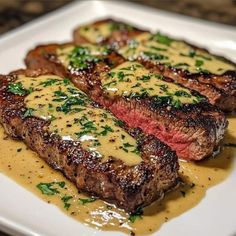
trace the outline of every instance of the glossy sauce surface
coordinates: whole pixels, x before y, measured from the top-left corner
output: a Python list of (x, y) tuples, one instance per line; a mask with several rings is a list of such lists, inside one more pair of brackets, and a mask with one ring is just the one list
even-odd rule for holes
[[(151, 206), (145, 208), (143, 216), (130, 216), (122, 210), (117, 209), (113, 206), (99, 200), (95, 201), (78, 192), (74, 185), (58, 172), (52, 169), (33, 152), (27, 149), (23, 142), (14, 141), (7, 137), (2, 128), (0, 128), (0, 171), (14, 180), (47, 202), (55, 205), (66, 214), (83, 223), (103, 230), (112, 230), (125, 232), (129, 234), (133, 232), (137, 235), (147, 234), (156, 231), (165, 223), (196, 206), (206, 194), (207, 189), (221, 182), (227, 178), (231, 172), (236, 153), (235, 147), (225, 147), (221, 154), (215, 158), (207, 160), (194, 164), (195, 163), (180, 162), (180, 173), (185, 181), (185, 186), (167, 194), (163, 201), (153, 203)], [(226, 144), (236, 143), (236, 118), (230, 118), (230, 124), (225, 141)], [(58, 193), (51, 195), (44, 195), (37, 186), (39, 183), (55, 183), (50, 187), (58, 189)]]
[(169, 97), (174, 105), (178, 103), (179, 104), (198, 103), (200, 98), (192, 95), (190, 91), (174, 83), (167, 82), (163, 80), (161, 75), (159, 74), (150, 73), (147, 69), (139, 63), (135, 62), (125, 62), (113, 69), (108, 73), (102, 76), (103, 79), (101, 81), (103, 89), (110, 95), (113, 96), (117, 95), (124, 96), (132, 97), (137, 96), (145, 96), (166, 98)]
[[(118, 52), (126, 58), (130, 60), (134, 60), (141, 56), (142, 58), (150, 60), (170, 66), (177, 68), (185, 69), (191, 73), (206, 72), (204, 73), (222, 74), (227, 71), (232, 70), (236, 70), (235, 66), (225, 61), (221, 58), (210, 54), (201, 49), (197, 49), (189, 45), (182, 41), (175, 40), (167, 36), (160, 33), (153, 34), (149, 33), (143, 33), (130, 40), (129, 44), (126, 46), (121, 48)], [(90, 42), (93, 43), (97, 43), (109, 37), (115, 29), (118, 30), (122, 29), (122, 25), (126, 27), (128, 30), (132, 30), (132, 27), (124, 24), (103, 23), (98, 25), (87, 25), (80, 28), (80, 34)]]
[[(158, 103), (167, 103), (178, 108), (184, 104), (198, 103), (204, 99), (200, 96), (195, 96), (191, 94), (190, 90), (184, 88), (174, 83), (164, 81), (162, 76), (157, 73), (150, 73), (144, 66), (137, 62), (127, 61), (115, 67), (108, 72), (102, 73), (99, 77), (101, 80), (101, 85), (104, 91), (111, 96), (117, 96), (115, 95), (130, 97), (130, 98), (144, 96), (151, 97), (155, 97), (155, 101)], [(58, 58), (64, 66), (68, 68), (73, 73), (77, 70), (81, 70), (89, 67), (91, 62), (95, 63), (100, 61), (102, 56), (106, 55), (107, 52), (105, 48), (102, 49), (90, 44), (84, 44), (78, 47), (66, 47), (60, 48), (57, 52)]]
[(27, 91), (33, 88), (30, 94), (26, 95), (25, 102), (26, 106), (31, 115), (50, 121), (49, 130), (52, 133), (58, 134), (64, 140), (77, 140), (81, 142), (83, 148), (88, 150), (98, 157), (105, 161), (112, 156), (121, 160), (128, 165), (136, 165), (142, 161), (141, 157), (137, 149), (137, 145), (136, 140), (129, 135), (126, 131), (119, 126), (119, 121), (110, 113), (103, 109), (92, 106), (92, 101), (81, 91), (73, 86), (68, 80), (64, 80), (57, 76), (49, 75), (34, 78), (19, 76), (15, 83), (20, 83)]
[(113, 22), (105, 22), (103, 23), (102, 23), (94, 25), (87, 25), (80, 27), (79, 31), (80, 35), (87, 39), (89, 42), (94, 43), (98, 43), (104, 40), (110, 36), (113, 32), (118, 30), (118, 31), (122, 30), (129, 31), (133, 29), (132, 26), (127, 25), (123, 23)]
[(85, 26), (80, 27), (80, 31), (79, 31), (81, 35), (87, 39), (92, 43), (98, 43), (110, 36), (112, 32), (112, 24), (110, 23), (100, 23), (102, 24)]
[(224, 61), (222, 58), (214, 56), (204, 51), (190, 46), (184, 42), (180, 41), (174, 40), (165, 35), (158, 33), (157, 34), (143, 33), (130, 40), (129, 44), (119, 50), (119, 53), (127, 59), (131, 60), (135, 60), (139, 57), (169, 66), (186, 70), (192, 73), (205, 72), (205, 73), (222, 74), (227, 71), (232, 70), (236, 70), (236, 67), (229, 63)]

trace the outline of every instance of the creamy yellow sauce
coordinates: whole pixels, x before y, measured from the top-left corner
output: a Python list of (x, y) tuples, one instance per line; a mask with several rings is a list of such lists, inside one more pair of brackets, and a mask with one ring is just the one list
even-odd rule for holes
[(102, 41), (111, 35), (112, 31), (112, 23), (103, 23), (96, 25), (82, 26), (79, 31), (81, 35), (82, 36), (88, 40), (92, 43), (98, 43)]
[(231, 64), (226, 62), (223, 60), (201, 50), (192, 48), (192, 47), (181, 41), (178, 41), (171, 39), (164, 35), (156, 34), (144, 33), (135, 37), (130, 41), (128, 45), (121, 48), (118, 52), (122, 55), (127, 59), (131, 60), (135, 60), (139, 57), (172, 66), (177, 68), (181, 68), (186, 70), (192, 73), (197, 73), (201, 71), (206, 72), (217, 74), (222, 74), (226, 71), (231, 70), (236, 70), (236, 67)]
[[(65, 140), (77, 140), (81, 141), (83, 147), (104, 161), (108, 160), (112, 156), (115, 158), (120, 159), (128, 165), (136, 165), (142, 161), (140, 154), (138, 153), (136, 140), (130, 136), (127, 132), (118, 125), (119, 121), (106, 110), (93, 107), (91, 104), (92, 103), (86, 95), (78, 89), (73, 86), (68, 80), (64, 80), (57, 76), (50, 76), (47, 75), (33, 78), (23, 76), (19, 76), (15, 83), (21, 83), (24, 89), (28, 90), (33, 87), (33, 90), (30, 94), (26, 96), (25, 101), (26, 107), (30, 110), (32, 115), (46, 120), (50, 120), (49, 131), (57, 134)], [(73, 104), (70, 106), (66, 104)]]
[[(121, 64), (108, 72), (100, 74), (101, 83), (103, 90), (107, 92), (109, 95), (114, 96), (118, 95), (130, 97), (139, 96), (143, 96), (156, 97), (159, 102), (168, 102), (168, 104), (178, 107), (184, 104), (198, 103), (203, 99), (198, 96), (193, 96), (190, 91), (174, 83), (167, 82), (163, 80), (160, 74), (151, 73), (143, 66), (137, 62), (128, 61)], [(88, 44), (84, 44), (79, 47), (75, 47), (71, 46), (63, 47), (57, 50), (58, 60), (67, 68), (73, 72), (74, 71), (89, 67), (89, 63), (92, 61), (99, 61), (102, 55), (104, 55), (108, 52), (103, 48)]]
[[(82, 223), (99, 229), (106, 230), (122, 231), (128, 233), (133, 232), (137, 235), (147, 234), (156, 231), (165, 223), (196, 206), (206, 194), (207, 189), (225, 180), (231, 172), (236, 152), (235, 148), (226, 147), (216, 158), (203, 161), (196, 164), (185, 162), (180, 162), (180, 173), (186, 183), (185, 186), (167, 194), (163, 201), (157, 201), (150, 206), (145, 208), (143, 218), (137, 218), (134, 223), (130, 223), (128, 214), (121, 210), (100, 200), (89, 203), (83, 204), (80, 199), (87, 199), (88, 197), (78, 192), (74, 185), (58, 172), (52, 169), (33, 152), (27, 149), (23, 143), (18, 141), (14, 141), (7, 137), (1, 126), (0, 128), (0, 172), (8, 176), (42, 199), (50, 204), (54, 204), (66, 214), (72, 217)], [(65, 182), (65, 185), (62, 189), (59, 185), (55, 185), (59, 193), (52, 195), (44, 195), (36, 186), (40, 183), (50, 183), (52, 182)], [(229, 127), (225, 143), (236, 143), (236, 118), (231, 118)], [(71, 205), (65, 207), (65, 202), (61, 199), (66, 196), (72, 197), (66, 202)]]
[(92, 25), (87, 25), (80, 27), (79, 32), (81, 36), (82, 36), (90, 42), (93, 43), (99, 43), (109, 37), (114, 31), (119, 30), (117, 31), (122, 30), (129, 31), (133, 29), (133, 27), (125, 24), (124, 23), (110, 22), (103, 22), (105, 23), (95, 24), (97, 25), (90, 24)]
[(191, 92), (187, 89), (180, 87), (179, 85), (162, 80), (162, 76), (159, 74), (150, 73), (147, 69), (139, 63), (135, 62), (125, 62), (113, 69), (108, 73), (102, 76), (103, 79), (101, 81), (103, 89), (111, 96), (119, 95), (124, 96), (139, 96), (143, 94), (151, 97), (155, 96), (162, 97), (171, 97), (174, 103), (178, 102), (181, 104), (194, 103), (198, 103), (198, 97), (191, 95)]
[[(82, 48), (86, 50), (87, 51), (82, 51), (82, 56), (87, 54), (94, 57), (99, 57), (103, 55), (107, 55), (107, 51), (106, 47), (98, 46), (91, 44), (83, 43), (85, 44), (81, 44), (80, 47), (69, 46), (65, 46), (58, 48), (56, 53), (60, 62), (67, 68), (70, 67), (71, 56), (74, 57), (72, 56), (76, 55), (76, 49), (78, 48)], [(76, 56), (79, 57), (77, 58), (81, 57), (81, 55)]]

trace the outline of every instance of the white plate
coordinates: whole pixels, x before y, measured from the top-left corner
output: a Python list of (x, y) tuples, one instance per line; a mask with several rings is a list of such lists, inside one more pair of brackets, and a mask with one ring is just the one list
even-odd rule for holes
[[(164, 12), (133, 4), (105, 1), (84, 1), (71, 4), (55, 12), (26, 25), (3, 36), (0, 40), (0, 73), (7, 73), (12, 70), (22, 67), (25, 54), (28, 50), (38, 44), (58, 41), (59, 42), (67, 41), (71, 40), (72, 29), (82, 23), (108, 16), (117, 17), (135, 24), (142, 27), (149, 28), (153, 30), (160, 30), (174, 36), (186, 39), (198, 45), (208, 47), (211, 51), (219, 53), (236, 61), (236, 31), (234, 27), (211, 23)], [(0, 228), (5, 231), (14, 235), (37, 235), (58, 236), (62, 235), (71, 236), (77, 235), (82, 236), (94, 235), (98, 236), (115, 235), (124, 235), (119, 232), (108, 232), (98, 231), (92, 228), (83, 225), (62, 213), (59, 209), (44, 202), (8, 178), (0, 174)], [(176, 235), (207, 236), (211, 235), (218, 236), (231, 236), (236, 235), (236, 164), (234, 170), (228, 178), (222, 183), (212, 188), (207, 192), (206, 196), (197, 206), (178, 217), (163, 225), (161, 229), (153, 234), (165, 236)]]

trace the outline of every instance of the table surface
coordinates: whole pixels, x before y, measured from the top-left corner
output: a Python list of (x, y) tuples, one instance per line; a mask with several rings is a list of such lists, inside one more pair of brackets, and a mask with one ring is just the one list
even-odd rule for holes
[[(145, 5), (164, 10), (186, 15), (220, 23), (232, 25), (236, 26), (236, 0), (127, 0), (133, 2)], [(46, 13), (54, 10), (58, 8), (75, 0), (8, 0), (0, 0), (0, 34), (2, 34)], [(111, 0), (103, 0), (106, 1), (113, 1)]]
[[(186, 15), (220, 23), (236, 26), (236, 0), (128, 0), (128, 1), (137, 3), (168, 11)], [(0, 35), (23, 24), (32, 20), (44, 14), (54, 10), (63, 6), (75, 0), (49, 0), (51, 1), (43, 0), (0, 0)], [(8, 236), (1, 232), (0, 232), (0, 236)], [(111, 0), (103, 0), (106, 1), (113, 1)]]

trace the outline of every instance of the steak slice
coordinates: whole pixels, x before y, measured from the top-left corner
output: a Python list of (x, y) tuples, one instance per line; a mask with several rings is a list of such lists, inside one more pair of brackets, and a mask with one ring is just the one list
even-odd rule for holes
[[(224, 114), (215, 107), (206, 102), (203, 98), (191, 91), (173, 83), (171, 79), (163, 77), (159, 74), (151, 73), (144, 68), (141, 64), (132, 62), (125, 61), (124, 58), (114, 52), (109, 52), (104, 48), (86, 44), (85, 46), (76, 47), (69, 45), (51, 45), (39, 46), (35, 49), (29, 52), (25, 60), (26, 64), (29, 68), (46, 68), (56, 74), (65, 76), (70, 78), (75, 85), (89, 95), (92, 99), (110, 110), (118, 118), (126, 122), (130, 128), (141, 128), (145, 133), (153, 135), (169, 145), (177, 154), (181, 158), (188, 160), (200, 160), (215, 154), (218, 149), (228, 123)], [(134, 67), (139, 67), (136, 72), (141, 74), (136, 76), (130, 69)], [(140, 65), (131, 65), (132, 63)], [(127, 63), (131, 64), (127, 67)]]
[[(97, 34), (104, 32), (105, 27), (107, 30), (106, 37), (98, 43), (107, 44), (113, 47), (122, 55), (127, 59), (140, 61), (146, 68), (150, 69), (170, 78), (186, 87), (194, 90), (207, 97), (210, 103), (217, 106), (225, 112), (236, 111), (236, 64), (222, 57), (211, 54), (205, 49), (200, 48), (183, 41), (171, 38), (170, 37), (159, 32), (154, 34), (146, 32), (130, 26), (129, 34), (125, 33), (117, 28), (115, 32), (111, 31), (109, 27), (111, 21), (115, 24), (123, 24), (120, 22), (113, 21), (109, 19), (88, 24), (77, 28), (74, 32), (74, 40), (76, 44), (81, 43), (80, 37), (83, 37), (85, 42), (96, 43), (92, 40), (94, 27), (97, 29)], [(128, 24), (123, 23), (128, 30)], [(124, 34), (125, 40), (121, 39)]]
[(132, 26), (123, 22), (112, 20), (114, 19), (103, 19), (105, 20), (100, 20), (93, 23), (94, 24), (87, 25), (82, 26), (75, 30), (73, 35), (75, 40), (77, 44), (85, 43), (102, 44), (107, 44), (115, 46), (117, 48), (119, 48), (127, 44), (130, 39), (142, 33), (147, 32), (147, 31), (139, 29), (134, 26)]
[(78, 189), (117, 205), (130, 213), (139, 207), (149, 205), (155, 200), (162, 197), (164, 193), (177, 185), (179, 181), (177, 156), (169, 147), (151, 135), (145, 135), (138, 129), (131, 129), (93, 102), (80, 90), (76, 88), (66, 79), (40, 71), (21, 70), (6, 76), (1, 76), (0, 84), (0, 120), (6, 131), (11, 137), (24, 141), (28, 147), (37, 152), (42, 159), (55, 169), (59, 170), (78, 187)]

